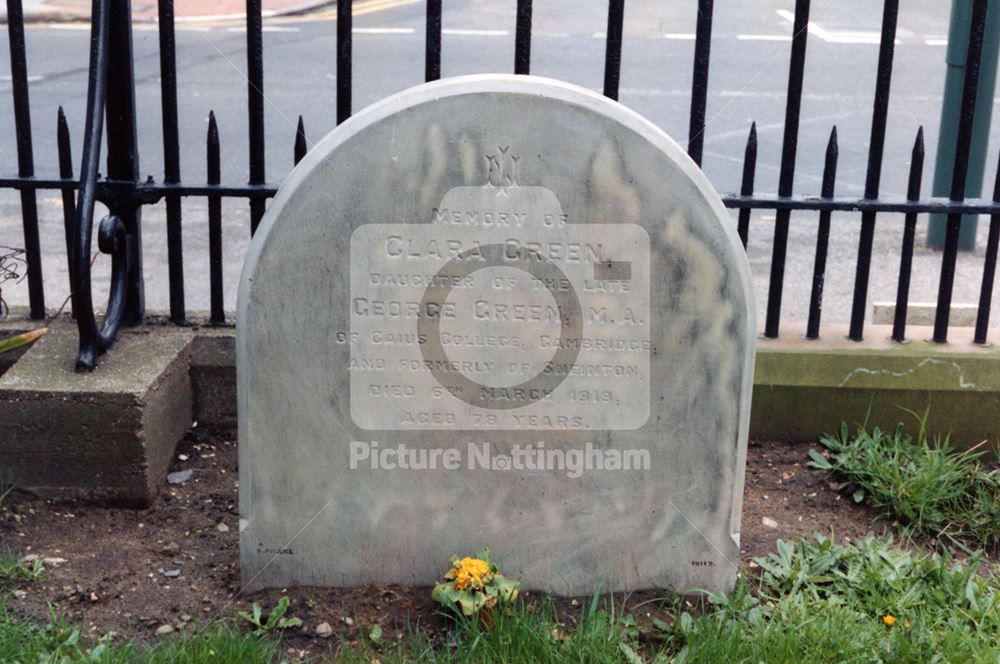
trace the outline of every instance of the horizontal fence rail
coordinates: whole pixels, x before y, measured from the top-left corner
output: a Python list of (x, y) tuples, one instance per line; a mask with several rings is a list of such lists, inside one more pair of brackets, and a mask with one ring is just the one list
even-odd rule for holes
[[(211, 323), (224, 324), (222, 198), (247, 199), (250, 213), (250, 233), (254, 233), (277, 186), (266, 181), (263, 31), (261, 0), (246, 0), (246, 35), (248, 139), (247, 183), (223, 183), (218, 123), (210, 108), (206, 144), (207, 182), (184, 182), (181, 175), (174, 9), (171, 0), (159, 0), (158, 28), (164, 171), (162, 181), (140, 180), (135, 138), (136, 114), (129, 0), (95, 0), (91, 22), (91, 62), (81, 169), (74, 177), (69, 132), (63, 108), (57, 111), (58, 178), (35, 177), (24, 23), (21, 0), (6, 0), (18, 173), (0, 176), (0, 188), (19, 191), (31, 319), (46, 317), (36, 195), (39, 190), (58, 190), (62, 198), (73, 313), (80, 329), (79, 370), (92, 369), (98, 355), (112, 344), (119, 325), (140, 324), (144, 315), (140, 213), (143, 206), (165, 201), (170, 317), (178, 325), (186, 321), (184, 270), (208, 268)], [(879, 214), (901, 213), (903, 226), (892, 340), (906, 342), (906, 322), (916, 225), (920, 214), (941, 213), (948, 216), (932, 340), (943, 344), (947, 339), (962, 214), (986, 214), (990, 220), (974, 335), (974, 343), (987, 344), (1000, 232), (1000, 159), (992, 199), (965, 197), (988, 0), (972, 0), (972, 21), (967, 41), (965, 74), (950, 196), (921, 197), (924, 163), (923, 128), (916, 128), (906, 198), (880, 196), (880, 188), (900, 0), (884, 0), (863, 197), (835, 196), (839, 155), (836, 127), (831, 128), (819, 193), (796, 193), (795, 177), (811, 0), (795, 0), (777, 193), (755, 192), (758, 146), (755, 123), (748, 128), (740, 193), (723, 196), (724, 205), (736, 211), (735, 227), (745, 247), (750, 233), (752, 210), (775, 211), (764, 337), (779, 337), (789, 229), (793, 219), (817, 215), (819, 221), (810, 289), (806, 339), (820, 337), (828, 246), (833, 212), (861, 214), (848, 338), (863, 340), (875, 227)], [(695, 37), (688, 142), (688, 155), (700, 166), (703, 152), (710, 81), (713, 0), (698, 0), (696, 14), (691, 17)], [(352, 115), (352, 0), (336, 0), (336, 116), (338, 124)], [(94, 202), (104, 203), (111, 213), (99, 224), (98, 248), (112, 256), (112, 287), (102, 325), (98, 326), (90, 293), (90, 249)], [(207, 266), (184, 266), (182, 198), (207, 199), (209, 260)], [(625, 0), (608, 0), (602, 92), (617, 100), (621, 78)], [(426, 0), (425, 81), (441, 78), (443, 0)], [(513, 72), (527, 75), (531, 70), (532, 0), (511, 0), (516, 11)], [(307, 152), (306, 130), (300, 115), (292, 150), (294, 164)], [(107, 129), (108, 177), (97, 176), (105, 114), (109, 120)]]

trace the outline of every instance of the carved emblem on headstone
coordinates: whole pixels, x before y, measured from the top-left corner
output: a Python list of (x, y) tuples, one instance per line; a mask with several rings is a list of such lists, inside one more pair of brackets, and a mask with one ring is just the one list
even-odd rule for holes
[(488, 181), (491, 186), (500, 188), (499, 194), (507, 195), (509, 188), (518, 186), (517, 177), (517, 168), (520, 155), (512, 153), (510, 146), (497, 146), (496, 152), (484, 155), (488, 164)]

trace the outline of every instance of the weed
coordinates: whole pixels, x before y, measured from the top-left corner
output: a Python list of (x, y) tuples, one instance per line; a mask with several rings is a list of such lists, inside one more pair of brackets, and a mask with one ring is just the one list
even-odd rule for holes
[(253, 602), (251, 613), (241, 611), (237, 613), (239, 617), (254, 626), (252, 632), (255, 636), (259, 636), (301, 625), (301, 620), (297, 618), (288, 618), (284, 617), (288, 610), (289, 600), (287, 596), (282, 596), (268, 615), (265, 622), (262, 618), (263, 611), (259, 602)]
[(207, 629), (194, 631), (174, 637), (163, 639), (153, 648), (143, 652), (133, 648), (131, 662), (141, 662), (145, 664), (201, 664), (205, 662), (214, 662), (238, 664), (268, 664), (281, 661), (279, 643), (276, 639), (262, 635), (248, 635), (241, 633), (232, 623), (222, 622), (213, 625)]
[(65, 620), (53, 615), (47, 624), (40, 625), (23, 621), (8, 614), (0, 597), (0, 661), (14, 664), (31, 662), (72, 663), (86, 663), (113, 664), (137, 661), (131, 647), (114, 645), (109, 637), (93, 640), (84, 638), (79, 628), (69, 625)]
[(858, 502), (865, 501), (901, 523), (905, 537), (920, 533), (955, 543), (968, 551), (967, 545), (994, 551), (1000, 550), (1000, 475), (983, 464), (983, 450), (956, 451), (947, 437), (931, 442), (926, 434), (926, 414), (918, 419), (920, 425), (916, 440), (905, 433), (901, 425), (891, 433), (874, 427), (870, 432), (861, 426), (853, 437), (844, 423), (838, 435), (824, 435), (820, 441), (831, 452), (828, 459), (814, 450), (810, 452), (812, 467), (830, 471), (846, 480), (844, 486)]
[[(987, 569), (976, 556), (967, 564), (954, 562), (945, 555), (926, 556), (894, 547), (891, 539), (870, 537), (845, 546), (822, 536), (778, 544), (773, 554), (755, 560), (761, 571), (755, 581), (740, 577), (732, 593), (707, 593), (702, 614), (682, 612), (679, 600), (675, 620), (642, 624), (613, 601), (602, 603), (597, 596), (582, 608), (575, 627), (568, 627), (549, 598), (530, 604), (520, 600), (497, 612), (494, 624), (486, 630), (478, 620), (457, 620), (453, 629), (435, 637), (416, 627), (399, 639), (389, 639), (373, 626), (362, 643), (337, 645), (315, 662), (360, 663), (488, 663), (577, 662), (642, 664), (740, 662), (884, 662), (997, 662), (1000, 657), (1000, 584), (996, 569)], [(163, 664), (212, 662), (264, 664), (283, 660), (279, 636), (288, 602), (281, 602), (265, 621), (259, 609), (243, 617), (259, 628), (245, 635), (230, 621), (218, 623), (203, 631), (190, 630), (160, 640), (153, 646), (88, 639), (56, 616), (46, 625), (27, 623), (5, 614), (0, 592), (0, 662), (26, 662)]]
[(29, 562), (24, 561), (18, 558), (15, 554), (7, 552), (8, 553), (0, 553), (0, 591), (10, 583), (18, 581), (31, 581), (39, 579), (45, 571), (41, 560), (37, 559)]

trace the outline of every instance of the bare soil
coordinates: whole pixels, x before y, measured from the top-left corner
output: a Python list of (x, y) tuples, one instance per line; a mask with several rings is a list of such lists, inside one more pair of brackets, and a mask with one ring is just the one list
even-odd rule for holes
[[(51, 609), (98, 636), (112, 631), (125, 638), (149, 639), (165, 624), (177, 631), (195, 629), (221, 617), (230, 617), (255, 601), (270, 609), (284, 593), (292, 600), (288, 615), (301, 618), (304, 626), (285, 635), (284, 644), (291, 654), (315, 654), (331, 649), (336, 642), (364, 640), (373, 625), (381, 626), (384, 638), (395, 638), (418, 624), (432, 636), (449, 626), (425, 588), (414, 589), (388, 585), (346, 589), (302, 588), (268, 591), (246, 596), (239, 594), (237, 445), (233, 436), (211, 435), (194, 429), (178, 447), (171, 471), (193, 470), (192, 477), (181, 485), (165, 485), (153, 507), (142, 511), (62, 504), (15, 492), (0, 507), (0, 551), (48, 559), (41, 579), (20, 584), (7, 609), (27, 618), (46, 621)], [(826, 473), (807, 468), (808, 450), (819, 445), (752, 441), (749, 448), (742, 532), (742, 566), (752, 572), (752, 558), (770, 553), (777, 539), (823, 532), (841, 541), (884, 529), (873, 511), (840, 494)], [(666, 606), (647, 601), (663, 594), (637, 593), (628, 599), (641, 623), (654, 615), (669, 621)], [(571, 624), (589, 598), (557, 599), (558, 614)], [(320, 639), (315, 628), (326, 621), (340, 638)]]

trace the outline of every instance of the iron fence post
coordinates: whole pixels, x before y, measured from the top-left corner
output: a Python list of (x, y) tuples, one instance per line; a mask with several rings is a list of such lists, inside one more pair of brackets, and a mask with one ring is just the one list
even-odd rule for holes
[[(106, 109), (107, 141), (107, 177), (111, 180), (131, 182), (135, 187), (139, 181), (139, 160), (136, 131), (136, 112), (130, 0), (112, 0), (109, 15), (109, 37)], [(136, 325), (142, 322), (145, 310), (141, 231), (141, 207), (129, 196), (105, 201), (111, 215), (117, 216), (124, 224), (128, 246), (125, 306), (122, 321), (125, 325)]]
[[(35, 175), (30, 110), (25, 34), (22, 4), (20, 0), (7, 0), (8, 22), (7, 26), (10, 49), (11, 79), (13, 94), (18, 177), (31, 181)], [(20, 192), (22, 219), (29, 291), (30, 318), (38, 320), (45, 318), (44, 288), (43, 281), (36, 190), (24, 188)]]

